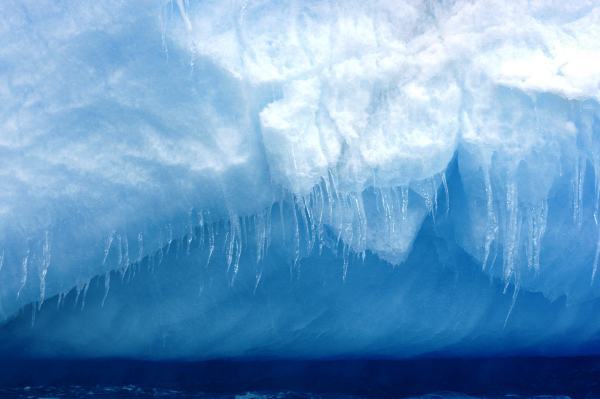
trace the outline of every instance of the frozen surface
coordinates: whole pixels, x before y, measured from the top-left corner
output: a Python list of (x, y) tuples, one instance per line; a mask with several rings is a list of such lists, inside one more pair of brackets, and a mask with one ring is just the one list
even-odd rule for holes
[[(600, 66), (600, 7), (596, 1), (347, 1), (104, 1), (100, 2), (7, 0), (0, 3), (0, 318), (7, 321), (28, 304), (41, 311), (47, 298), (62, 299), (71, 291), (80, 307), (95, 276), (102, 278), (99, 307), (111, 301), (111, 284), (139, 270), (198, 264), (193, 278), (220, 281), (217, 304), (233, 300), (243, 304), (232, 319), (264, 307), (254, 294), (262, 289), (281, 301), (271, 315), (290, 330), (303, 328), (308, 337), (331, 334), (331, 339), (345, 335), (340, 325), (350, 325), (349, 336), (331, 351), (366, 350), (375, 337), (387, 337), (372, 350), (394, 347), (399, 355), (460, 346), (465, 336), (509, 337), (512, 310), (533, 317), (532, 326), (512, 331), (522, 338), (537, 333), (536, 344), (565, 340), (572, 347), (597, 339), (600, 327), (593, 316), (600, 293)], [(342, 318), (329, 324), (286, 324), (285, 312), (315, 313), (325, 286), (334, 286), (347, 309), (360, 308), (375, 313), (366, 332), (349, 311), (332, 310)], [(210, 302), (197, 304), (190, 291), (176, 295), (179, 278), (167, 271), (160, 291), (197, 311)], [(293, 307), (285, 291), (302, 279), (302, 268), (309, 267), (311, 301)], [(272, 328), (253, 319), (255, 331), (246, 345), (214, 346), (216, 354), (239, 355), (261, 343), (260, 334)], [(195, 348), (200, 356), (232, 326), (221, 320), (223, 326), (207, 331)], [(415, 337), (390, 338), (391, 333), (418, 320), (424, 327), (411, 332)], [(392, 274), (395, 286), (382, 288), (381, 268)], [(421, 307), (440, 312), (441, 319), (418, 314)], [(467, 276), (451, 289), (452, 271)], [(361, 282), (350, 282), (353, 268), (361, 268)], [(125, 288), (114, 307), (129, 301)], [(542, 327), (561, 308), (551, 329)], [(170, 321), (157, 316), (156, 331)], [(358, 287), (365, 295), (352, 297), (350, 287)], [(400, 286), (406, 291), (396, 299), (392, 293)], [(310, 350), (294, 342), (299, 354)], [(534, 344), (516, 340), (515, 348)]]

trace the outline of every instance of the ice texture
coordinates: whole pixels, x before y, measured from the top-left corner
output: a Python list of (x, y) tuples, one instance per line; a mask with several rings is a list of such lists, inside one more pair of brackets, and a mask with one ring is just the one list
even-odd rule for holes
[[(413, 276), (407, 269), (416, 239), (464, 252), (462, 264), (439, 255), (424, 268), (435, 281), (445, 268), (468, 267), (498, 283), (509, 305), (500, 311), (505, 326), (522, 292), (539, 293), (550, 303), (564, 299), (574, 310), (553, 333), (578, 325), (584, 307), (600, 298), (600, 5), (595, 1), (445, 1), (312, 1), (80, 1), (12, 0), (0, 2), (0, 319), (8, 319), (28, 303), (40, 309), (49, 297), (62, 298), (74, 287), (81, 302), (95, 276), (104, 276), (101, 308), (109, 299), (116, 270), (124, 276), (141, 265), (160, 265), (175, 252), (186, 258), (199, 251), (196, 263), (222, 265), (227, 286), (234, 287), (239, 273), (251, 271), (254, 291), (263, 283), (262, 264), (271, 263), (298, 276), (301, 264), (340, 260), (339, 273), (322, 278), (346, 282), (352, 267), (388, 265), (397, 275)], [(386, 304), (367, 296), (364, 301), (385, 310)], [(445, 323), (427, 331), (432, 336), (448, 327)], [(433, 300), (435, 285), (423, 296), (425, 302)], [(438, 225), (423, 238), (425, 224)], [(600, 331), (590, 324), (586, 337)], [(485, 309), (472, 301), (471, 312)], [(285, 290), (282, 284), (273, 283), (272, 290)], [(489, 308), (498, 298), (489, 293)]]

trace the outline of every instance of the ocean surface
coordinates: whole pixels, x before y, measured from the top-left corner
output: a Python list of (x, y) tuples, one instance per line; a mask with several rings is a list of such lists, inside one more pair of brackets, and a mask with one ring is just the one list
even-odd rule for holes
[[(362, 397), (339, 394), (321, 394), (317, 393), (285, 391), (277, 392), (249, 392), (237, 394), (214, 394), (189, 390), (183, 390), (139, 387), (134, 385), (118, 386), (101, 386), (87, 387), (74, 385), (76, 386), (56, 387), (52, 386), (44, 387), (28, 387), (0, 390), (1, 397), (41, 399), (66, 398), (101, 398), (105, 399), (114, 398), (187, 398), (220, 399), (282, 399), (286, 398), (299, 399), (320, 398), (327, 399), (360, 398)], [(411, 398), (435, 399), (456, 398), (479, 398), (479, 397), (453, 392), (438, 392), (414, 397)], [(558, 395), (537, 395), (529, 398), (567, 398), (570, 396)], [(494, 396), (500, 398), (523, 398), (518, 395), (507, 394), (502, 396)]]
[(494, 398), (600, 398), (600, 358), (558, 358), (524, 357), (520, 358), (458, 359), (438, 358), (402, 360), (366, 359), (306, 360), (226, 360), (197, 362), (167, 361), (144, 361), (120, 359), (72, 360), (3, 360), (0, 367), (0, 397), (15, 398), (259, 398)]

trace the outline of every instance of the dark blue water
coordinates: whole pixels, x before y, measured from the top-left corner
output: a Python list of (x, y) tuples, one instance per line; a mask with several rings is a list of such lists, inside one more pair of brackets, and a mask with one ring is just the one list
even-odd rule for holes
[(294, 361), (288, 360), (232, 360), (193, 362), (160, 362), (114, 359), (90, 360), (2, 360), (0, 376), (0, 396), (19, 398), (114, 398), (138, 397), (175, 398), (371, 398), (422, 397), (435, 398), (458, 397), (600, 397), (600, 358), (573, 357), (567, 358), (418, 359), (404, 360), (367, 360), (363, 359)]
[[(320, 394), (316, 393), (284, 391), (278, 392), (249, 392), (231, 395), (222, 395), (185, 390), (154, 388), (145, 388), (132, 385), (125, 386), (105, 386), (87, 387), (79, 386), (57, 387), (25, 387), (21, 389), (12, 389), (0, 390), (0, 394), (4, 397), (49, 399), (60, 398), (180, 398), (223, 399), (227, 398), (244, 399), (276, 399), (291, 398), (295, 399), (312, 398), (334, 399), (355, 398), (359, 397), (340, 394)], [(439, 399), (444, 398), (474, 398), (476, 397), (454, 392), (438, 392), (416, 397), (415, 398)], [(568, 396), (555, 396), (541, 395), (534, 398), (568, 398)], [(520, 398), (520, 396), (506, 394), (505, 398)]]

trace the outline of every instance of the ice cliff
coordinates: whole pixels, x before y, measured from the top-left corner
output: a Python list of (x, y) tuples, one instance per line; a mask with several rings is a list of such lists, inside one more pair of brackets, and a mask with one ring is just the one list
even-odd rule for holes
[[(315, 345), (313, 353), (368, 351), (373, 340), (399, 354), (421, 353), (488, 337), (522, 337), (511, 345), (520, 349), (533, 330), (546, 343), (570, 334), (573, 346), (598, 336), (600, 325), (594, 318), (600, 289), (600, 5), (595, 1), (350, 1), (46, 1), (8, 0), (0, 3), (0, 317), (9, 320), (28, 304), (34, 315), (50, 297), (59, 303), (68, 296), (80, 308), (94, 277), (102, 279), (96, 308), (126, 313), (122, 306), (153, 283), (125, 285), (135, 270), (166, 269), (161, 291), (187, 311), (162, 310), (149, 335), (197, 314), (206, 314), (208, 304), (197, 299), (207, 281), (220, 280), (211, 300), (218, 305), (200, 338), (183, 328), (185, 337), (170, 354), (233, 355), (271, 343), (261, 333), (274, 334), (266, 319), (285, 324), (287, 336), (265, 352), (310, 352), (294, 332), (305, 327), (309, 342), (322, 334), (339, 346)], [(232, 320), (244, 320), (244, 306), (270, 313), (269, 319), (251, 318), (245, 339), (215, 349), (212, 345), (230, 331)], [(329, 323), (302, 320), (301, 313), (320, 314), (333, 297), (342, 302)], [(169, 278), (182, 262), (192, 279)], [(351, 318), (353, 306), (381, 317)], [(138, 354), (144, 351), (132, 344), (114, 352)], [(391, 331), (412, 331), (405, 336), (391, 338)], [(423, 306), (433, 312), (430, 318), (417, 313)], [(512, 311), (521, 324), (510, 330)], [(220, 307), (229, 319), (217, 317)], [(238, 311), (229, 301), (241, 301)]]

